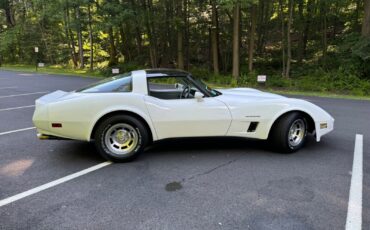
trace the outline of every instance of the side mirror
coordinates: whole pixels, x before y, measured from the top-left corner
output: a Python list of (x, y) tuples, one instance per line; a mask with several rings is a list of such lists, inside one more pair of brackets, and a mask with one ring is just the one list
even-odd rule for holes
[(199, 102), (203, 101), (204, 94), (200, 92), (196, 91), (194, 95), (194, 98), (197, 99), (198, 103)]

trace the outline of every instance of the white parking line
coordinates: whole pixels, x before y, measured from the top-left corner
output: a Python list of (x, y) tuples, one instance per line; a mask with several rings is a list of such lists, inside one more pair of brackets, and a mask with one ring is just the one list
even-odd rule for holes
[(353, 162), (352, 175), (350, 189), (348, 205), (347, 217), (346, 224), (346, 230), (362, 230), (362, 204), (363, 170), (363, 135), (356, 134), (354, 154)]
[(44, 91), (42, 92), (36, 92), (32, 93), (18, 94), (12, 95), (0, 96), (0, 99), (5, 98), (13, 97), (24, 96), (32, 95), (37, 94), (43, 94), (48, 93), (48, 91)]
[(0, 87), (0, 90), (5, 89), (14, 89), (19, 87), (14, 86), (16, 87)]
[(52, 187), (56, 186), (60, 184), (76, 178), (89, 173), (95, 171), (111, 164), (113, 163), (111, 162), (107, 161), (91, 167), (83, 170), (64, 177), (50, 182), (34, 188), (16, 195), (7, 198), (2, 200), (0, 200), (0, 207), (11, 203), (21, 199), (32, 195)]
[(35, 107), (35, 105), (29, 105), (27, 106), (16, 107), (8, 108), (0, 109), (0, 113), (2, 111), (7, 111), (20, 109), (27, 108)]
[(9, 134), (18, 132), (30, 130), (35, 129), (35, 127), (30, 127), (26, 128), (20, 129), (8, 131), (0, 133), (0, 136)]

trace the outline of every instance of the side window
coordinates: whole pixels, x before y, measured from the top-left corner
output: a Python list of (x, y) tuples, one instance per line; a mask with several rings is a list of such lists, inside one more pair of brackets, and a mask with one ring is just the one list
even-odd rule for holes
[(169, 100), (174, 99), (185, 99), (194, 98), (195, 91), (199, 91), (191, 81), (185, 77), (152, 77), (148, 79), (148, 89), (149, 95), (161, 99)]
[(95, 93), (116, 92), (131, 92), (132, 90), (132, 78), (130, 73), (126, 73), (121, 75), (115, 76), (98, 82), (81, 89), (76, 91), (76, 92), (89, 93)]

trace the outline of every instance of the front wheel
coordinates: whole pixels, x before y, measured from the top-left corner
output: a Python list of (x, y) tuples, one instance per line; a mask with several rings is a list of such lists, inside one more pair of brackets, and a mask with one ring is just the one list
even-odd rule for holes
[(102, 157), (108, 160), (116, 162), (125, 162), (130, 161), (134, 159), (142, 152), (143, 152), (145, 147), (148, 142), (148, 135), (147, 131), (145, 127), (140, 121), (133, 117), (125, 115), (117, 115), (108, 118), (99, 124), (95, 133), (95, 144), (98, 151)]
[(276, 121), (277, 123), (273, 125), (269, 138), (273, 145), (275, 150), (281, 152), (290, 153), (294, 152), (298, 150), (304, 146), (306, 140), (307, 130), (307, 122), (305, 118), (299, 113), (296, 112), (287, 114), (280, 118)]

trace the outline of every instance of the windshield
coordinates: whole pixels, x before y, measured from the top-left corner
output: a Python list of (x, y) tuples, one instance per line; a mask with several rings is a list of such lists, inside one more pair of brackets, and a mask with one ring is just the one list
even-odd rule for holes
[(131, 73), (127, 73), (123, 74), (108, 78), (98, 82), (92, 84), (88, 86), (78, 90), (76, 90), (76, 92), (89, 93), (95, 93), (116, 92), (131, 92), (132, 90), (132, 80)]
[(211, 95), (209, 96), (215, 97), (221, 95), (222, 93), (214, 89), (213, 89), (210, 87), (205, 83), (201, 80), (196, 78), (194, 78), (194, 80), (197, 84), (200, 87), (205, 91), (209, 93)]

